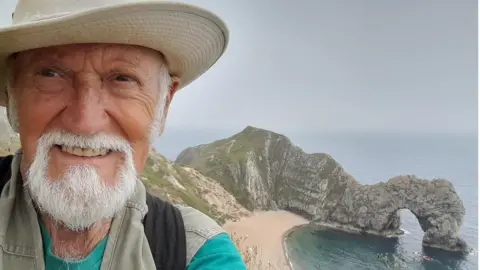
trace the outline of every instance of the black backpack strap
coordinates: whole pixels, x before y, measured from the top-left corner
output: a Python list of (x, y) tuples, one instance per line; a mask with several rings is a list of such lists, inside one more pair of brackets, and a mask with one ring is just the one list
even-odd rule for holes
[(8, 181), (10, 180), (11, 176), (11, 164), (13, 159), (13, 155), (8, 155), (10, 156), (6, 156), (0, 157), (0, 194), (1, 192)]
[(146, 200), (148, 207), (148, 212), (143, 221), (145, 233), (148, 240), (157, 270), (182, 270), (186, 269), (186, 241), (185, 230), (182, 216), (180, 210), (175, 206), (152, 195), (147, 192)]

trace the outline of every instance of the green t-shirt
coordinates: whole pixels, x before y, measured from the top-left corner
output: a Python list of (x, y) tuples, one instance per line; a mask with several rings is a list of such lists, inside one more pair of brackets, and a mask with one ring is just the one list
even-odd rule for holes
[(242, 258), (240, 253), (231, 238), (227, 233), (221, 233), (210, 239), (199, 249), (186, 269), (189, 270), (211, 270), (215, 269), (242, 270), (248, 270)]
[(45, 259), (46, 269), (49, 270), (98, 270), (100, 269), (107, 240), (106, 236), (94, 249), (87, 257), (81, 260), (75, 261), (67, 261), (53, 254), (52, 249), (52, 242), (50, 236), (43, 223), (41, 222), (40, 226), (43, 240), (43, 244)]
[[(215, 269), (245, 270), (247, 269), (239, 252), (228, 234), (222, 233), (207, 241), (195, 255), (190, 263), (187, 267), (188, 270)], [(100, 270), (100, 269), (107, 240), (107, 236), (96, 246), (89, 256), (79, 261), (66, 261), (56, 256), (52, 251), (52, 244), (50, 236), (43, 224), (41, 223), (41, 230), (43, 241), (44, 252), (45, 256), (46, 270)]]

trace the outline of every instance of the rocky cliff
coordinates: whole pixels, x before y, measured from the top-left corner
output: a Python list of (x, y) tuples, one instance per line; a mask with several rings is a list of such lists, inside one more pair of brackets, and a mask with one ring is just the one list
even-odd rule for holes
[(297, 147), (285, 136), (269, 131), (249, 126), (239, 133), (231, 137), (200, 146), (187, 148), (178, 156), (176, 163), (195, 168), (205, 175), (217, 180), (225, 189), (233, 194), (241, 204), (250, 210), (265, 209), (285, 209), (302, 215), (317, 223), (344, 230), (371, 233), (382, 235), (396, 235), (400, 233), (399, 209), (409, 209), (418, 219), (424, 232), (423, 245), (451, 251), (465, 251), (467, 247), (465, 242), (457, 236), (465, 211), (463, 204), (450, 182), (440, 179), (430, 181), (419, 179), (414, 176), (399, 176), (375, 185), (361, 185), (350, 175), (330, 155), (321, 153), (307, 154)]
[(233, 221), (237, 220), (244, 216), (248, 216), (252, 213), (246, 209), (239, 203), (233, 195), (228, 192), (216, 181), (199, 173), (197, 170), (169, 162), (165, 157), (153, 150), (152, 150), (147, 161), (145, 168), (140, 178), (151, 193), (168, 201), (179, 204), (191, 206), (201, 211), (214, 219), (221, 224), (228, 220)]

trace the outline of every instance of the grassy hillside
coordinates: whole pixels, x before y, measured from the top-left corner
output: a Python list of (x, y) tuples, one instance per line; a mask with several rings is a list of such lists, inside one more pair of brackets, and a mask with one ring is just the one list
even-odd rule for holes
[[(240, 132), (228, 138), (215, 141), (211, 143), (188, 148), (181, 152), (177, 158), (176, 163), (197, 169), (204, 175), (218, 180), (225, 189), (233, 194), (241, 204), (250, 210), (276, 209), (282, 203), (286, 209), (295, 208), (306, 208), (324, 199), (319, 199), (320, 194), (330, 194), (335, 195), (339, 192), (343, 192), (347, 184), (354, 182), (353, 178), (346, 174), (340, 164), (333, 159), (330, 155), (322, 153), (309, 154), (293, 144), (286, 136), (264, 129), (248, 126)], [(335, 192), (320, 192), (319, 183), (324, 183), (327, 191), (333, 190)]]
[(190, 147), (181, 152), (177, 158), (176, 163), (197, 169), (204, 175), (217, 180), (227, 191), (231, 192), (241, 204), (251, 211), (255, 208), (255, 203), (251, 197), (251, 188), (246, 180), (251, 165), (256, 167), (253, 171), (257, 171), (261, 178), (266, 179), (269, 175), (267, 170), (270, 156), (268, 152), (271, 148), (274, 153), (289, 147), (290, 143), (289, 139), (283, 135), (249, 126), (247, 126), (244, 130), (228, 138), (215, 141), (211, 143), (194, 147)]
[(150, 155), (143, 173), (141, 179), (147, 188), (151, 193), (174, 203), (178, 203), (192, 206), (213, 218), (222, 224), (227, 220), (235, 220), (250, 213), (238, 203), (233, 196), (220, 186), (218, 182), (201, 174), (197, 171), (193, 169), (169, 162), (166, 158), (153, 150)]

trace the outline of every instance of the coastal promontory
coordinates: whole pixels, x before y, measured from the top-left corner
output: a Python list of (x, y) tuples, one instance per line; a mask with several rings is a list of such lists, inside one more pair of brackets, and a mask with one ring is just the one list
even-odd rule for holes
[(196, 169), (204, 175), (218, 181), (224, 189), (234, 195), (238, 202), (250, 210), (286, 210), (299, 214), (317, 224), (351, 232), (369, 233), (385, 236), (395, 236), (401, 234), (399, 210), (408, 209), (415, 215), (424, 233), (423, 246), (458, 252), (465, 252), (468, 248), (464, 240), (458, 238), (458, 232), (465, 214), (465, 209), (462, 202), (451, 183), (444, 179), (424, 180), (411, 175), (394, 176), (386, 181), (371, 185), (362, 185), (352, 176), (329, 154), (319, 153), (308, 154), (291, 142), (286, 136), (266, 130), (249, 126), (240, 132), (228, 138), (186, 149), (176, 158), (176, 163)]

